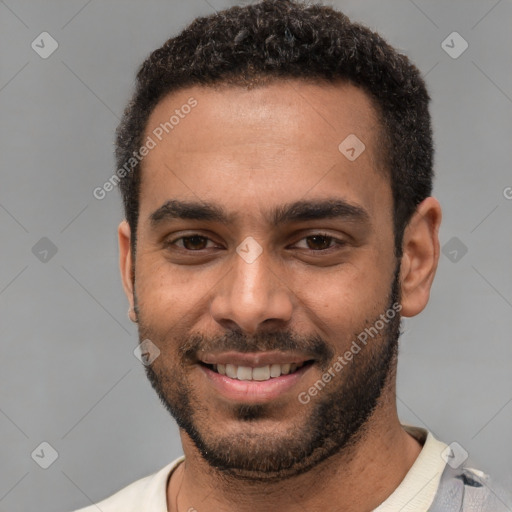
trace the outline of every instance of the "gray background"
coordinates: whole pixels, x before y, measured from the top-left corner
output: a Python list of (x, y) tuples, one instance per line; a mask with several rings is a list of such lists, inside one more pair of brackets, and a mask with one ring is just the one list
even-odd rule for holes
[[(182, 453), (176, 427), (147, 382), (140, 362), (132, 355), (138, 341), (135, 327), (128, 319), (117, 266), (116, 227), (123, 214), (117, 190), (99, 202), (91, 193), (113, 173), (113, 133), (132, 88), (136, 67), (153, 50), (198, 15), (205, 15), (235, 3), (219, 0), (162, 1), (56, 1), (0, 0), (0, 92), (2, 161), (0, 195), (1, 256), (0, 275), (0, 324), (2, 355), (0, 359), (0, 511), (68, 511), (103, 498), (131, 482), (160, 468)], [(511, 202), (504, 193), (512, 184), (510, 141), (512, 136), (511, 1), (342, 0), (330, 3), (382, 33), (394, 45), (410, 56), (426, 76), (431, 93), (436, 145), (436, 194), (445, 210), (440, 242), (445, 246), (429, 306), (421, 316), (405, 322), (398, 376), (398, 406), (402, 421), (428, 428), (446, 442), (456, 441), (468, 451), (471, 462), (512, 488), (512, 271)], [(30, 45), (43, 30), (49, 32), (60, 46), (48, 59), (42, 59)], [(440, 45), (451, 32), (458, 31), (470, 46), (459, 58), (453, 60)], [(42, 469), (30, 455), (44, 441), (58, 451), (58, 457), (48, 469)], [(58, 252), (45, 254), (46, 240), (33, 247), (43, 236), (51, 240)], [(48, 447), (39, 461), (52, 455)]]

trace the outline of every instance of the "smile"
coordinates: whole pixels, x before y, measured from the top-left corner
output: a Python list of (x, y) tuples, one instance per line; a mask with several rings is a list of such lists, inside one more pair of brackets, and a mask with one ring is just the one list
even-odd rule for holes
[(304, 356), (304, 354), (273, 351), (272, 352), (245, 354), (237, 352), (228, 352), (220, 354), (201, 354), (198, 363), (208, 383), (218, 396), (231, 402), (246, 403), (267, 403), (291, 392), (302, 383), (306, 373), (314, 367), (315, 361)]
[(309, 360), (301, 363), (289, 363), (281, 364), (277, 363), (264, 365), (265, 366), (254, 367), (231, 364), (217, 364), (207, 365), (211, 370), (221, 375), (225, 375), (232, 379), (237, 379), (243, 381), (265, 381), (283, 376), (284, 375), (293, 374), (305, 365), (309, 363)]

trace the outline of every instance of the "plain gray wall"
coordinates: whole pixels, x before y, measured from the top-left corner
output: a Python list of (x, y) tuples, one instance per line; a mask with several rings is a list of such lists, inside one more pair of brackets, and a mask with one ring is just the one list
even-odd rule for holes
[[(137, 344), (136, 327), (129, 321), (117, 265), (116, 227), (122, 216), (120, 198), (115, 191), (99, 202), (91, 193), (114, 172), (113, 147), (114, 130), (133, 87), (135, 70), (145, 57), (194, 18), (234, 4), (223, 0), (164, 1), (8, 0), (0, 1), (0, 42), (1, 174), (0, 197), (1, 252), (0, 279), (1, 384), (0, 391), (0, 511), (69, 511), (105, 497), (129, 483), (160, 468), (182, 453), (176, 426), (153, 392), (133, 351)], [(436, 147), (436, 195), (445, 209), (440, 243), (447, 246), (441, 260), (430, 303), (424, 314), (405, 322), (398, 374), (398, 406), (402, 421), (429, 428), (445, 442), (456, 441), (469, 452), (471, 462), (512, 488), (512, 239), (511, 235), (512, 183), (510, 142), (512, 134), (512, 1), (343, 0), (330, 2), (354, 19), (371, 26), (412, 59), (425, 75), (431, 95)], [(41, 469), (30, 455), (44, 441), (58, 451), (58, 459), (47, 469)], [(47, 60), (40, 57), (30, 45), (45, 30), (60, 46)], [(454, 60), (440, 45), (455, 30), (470, 44), (462, 55)]]

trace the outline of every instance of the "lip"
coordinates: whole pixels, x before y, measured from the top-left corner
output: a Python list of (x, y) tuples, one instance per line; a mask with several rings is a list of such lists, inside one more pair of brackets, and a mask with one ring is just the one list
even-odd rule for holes
[(255, 368), (267, 365), (292, 363), (301, 364), (312, 359), (302, 354), (291, 352), (272, 351), (253, 353), (244, 353), (233, 351), (228, 352), (217, 353), (207, 353), (199, 355), (199, 360), (203, 363), (212, 365), (215, 364), (232, 364), (238, 366), (247, 366)]
[(272, 401), (288, 392), (297, 384), (310, 369), (314, 365), (308, 364), (299, 369), (294, 373), (273, 378), (266, 381), (243, 381), (236, 379), (232, 379), (226, 376), (218, 373), (203, 365), (198, 365), (214, 389), (223, 397), (231, 401), (257, 404)]

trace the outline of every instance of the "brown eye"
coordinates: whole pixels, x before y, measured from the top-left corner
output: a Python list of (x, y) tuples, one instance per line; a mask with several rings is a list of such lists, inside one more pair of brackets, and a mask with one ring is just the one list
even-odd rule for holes
[(309, 249), (316, 250), (323, 250), (327, 249), (331, 247), (332, 237), (321, 235), (315, 235), (306, 237), (307, 245)]
[(192, 251), (205, 249), (209, 240), (205, 237), (197, 235), (193, 235), (195, 236), (183, 237), (181, 238), (184, 248)]

